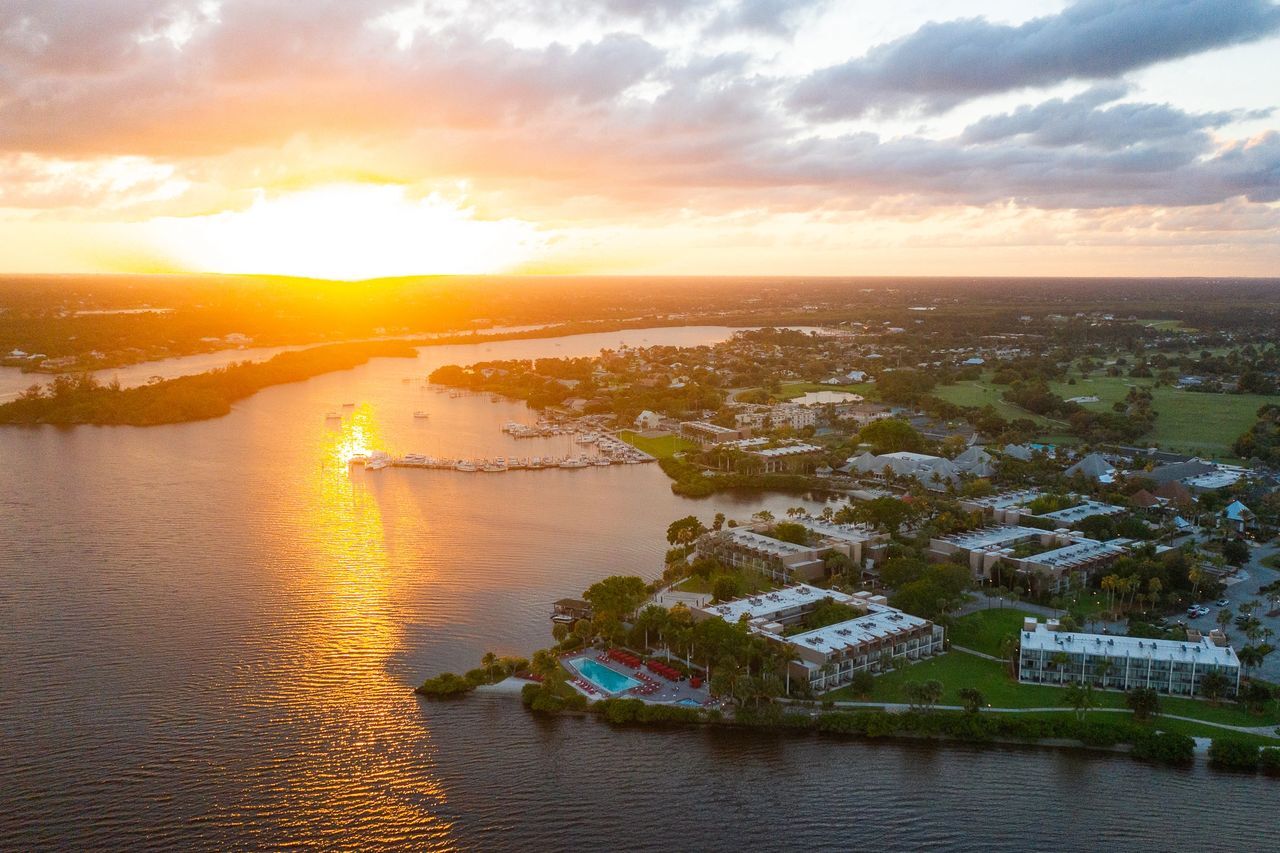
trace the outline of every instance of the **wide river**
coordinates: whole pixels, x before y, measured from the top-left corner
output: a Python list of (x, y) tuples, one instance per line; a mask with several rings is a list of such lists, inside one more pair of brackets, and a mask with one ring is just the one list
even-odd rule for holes
[(485, 695), (443, 704), (418, 699), (410, 690), (428, 674), (473, 667), (484, 650), (525, 654), (549, 640), (548, 604), (610, 573), (658, 573), (667, 523), (689, 513), (745, 518), (763, 505), (781, 513), (797, 497), (678, 499), (657, 465), (481, 474), (412, 470), (348, 474), (343, 457), (366, 447), (447, 455), (563, 455), (565, 438), (517, 442), (498, 431), (502, 421), (535, 419), (522, 404), (432, 393), (420, 379), (438, 364), (515, 357), (587, 355), (616, 344), (711, 344), (731, 331), (704, 326), (424, 348), (416, 362), (395, 358), (261, 392), (216, 421), (150, 428), (0, 429), (0, 849), (374, 847), (433, 849), (1146, 849), (1277, 849), (1276, 783), (1252, 777), (1145, 767), (1122, 757), (1089, 757), (1047, 750), (982, 750), (728, 732), (614, 730), (592, 719), (534, 719), (509, 698)]

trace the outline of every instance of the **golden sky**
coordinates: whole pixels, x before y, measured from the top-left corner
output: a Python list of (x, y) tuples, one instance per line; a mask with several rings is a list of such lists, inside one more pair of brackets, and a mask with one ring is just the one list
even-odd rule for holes
[(1269, 0), (983, 0), (965, 3), (826, 0), (0, 0), (0, 272), (188, 271), (270, 273), (340, 278), (479, 272), (847, 275), (1275, 275), (1280, 268), (1280, 62), (1280, 10)]

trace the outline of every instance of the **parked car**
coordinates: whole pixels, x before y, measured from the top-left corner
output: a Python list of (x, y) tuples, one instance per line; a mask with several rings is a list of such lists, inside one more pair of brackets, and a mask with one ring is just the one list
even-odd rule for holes
[(1226, 598), (1222, 598), (1217, 601), (1216, 604), (1219, 607), (1227, 607), (1231, 606), (1230, 600)]

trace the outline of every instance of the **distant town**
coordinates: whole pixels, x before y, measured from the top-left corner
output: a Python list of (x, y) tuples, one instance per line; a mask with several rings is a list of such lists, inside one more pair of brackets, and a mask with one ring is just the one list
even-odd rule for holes
[(422, 685), (425, 695), (449, 695), (505, 678), (535, 711), (595, 710), (618, 722), (696, 720), (1015, 740), (1063, 739), (1178, 763), (1205, 751), (1215, 765), (1275, 768), (1280, 754), (1274, 637), (1280, 625), (1280, 406), (1275, 394), (1280, 362), (1274, 331), (1212, 332), (1107, 312), (1018, 316), (1007, 327), (958, 329), (921, 304), (909, 326), (852, 322), (820, 327), (743, 329), (722, 344), (690, 348), (621, 346), (591, 358), (488, 362), (440, 367), (429, 379), (438, 385), (523, 399), (557, 425), (627, 442), (662, 465), (676, 493), (695, 497), (723, 490), (792, 492), (823, 504), (737, 519), (689, 517), (672, 521), (662, 578), (612, 577), (551, 605), (554, 646), (527, 659), (497, 659), (465, 676), (442, 675)]

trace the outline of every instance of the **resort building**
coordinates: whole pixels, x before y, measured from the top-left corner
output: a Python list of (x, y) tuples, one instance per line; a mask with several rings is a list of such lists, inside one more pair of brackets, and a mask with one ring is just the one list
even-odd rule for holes
[(704, 447), (740, 440), (749, 437), (750, 433), (749, 429), (735, 429), (703, 421), (681, 422), (680, 433), (682, 437), (695, 442)]
[(882, 533), (869, 526), (853, 524), (839, 524), (805, 516), (787, 520), (802, 525), (825, 547), (842, 553), (856, 564), (862, 565), (866, 560), (882, 561), (891, 537), (886, 533)]
[(959, 506), (966, 512), (978, 512), (997, 523), (1016, 525), (1027, 519), (1036, 519), (1053, 523), (1055, 527), (1068, 527), (1094, 516), (1112, 516), (1124, 514), (1127, 510), (1123, 507), (1082, 498), (1074, 498), (1075, 503), (1065, 508), (1037, 515), (1029, 506), (1043, 494), (1039, 490), (1029, 489), (980, 498), (962, 499)]
[(978, 579), (991, 579), (1011, 570), (1023, 579), (1034, 592), (1059, 593), (1084, 584), (1090, 574), (1105, 568), (1128, 551), (1133, 542), (1127, 539), (1116, 539), (1104, 542), (1084, 537), (1065, 529), (1049, 531), (1023, 526), (995, 526), (931, 539), (928, 554), (933, 560), (966, 562)]
[(877, 561), (882, 560), (889, 541), (888, 535), (860, 525), (837, 524), (803, 516), (786, 519), (789, 523), (799, 524), (809, 532), (809, 544), (802, 545), (773, 538), (767, 534), (768, 526), (738, 527), (705, 534), (696, 542), (699, 556), (710, 556), (729, 566), (755, 570), (780, 583), (821, 579), (826, 573), (825, 556), (833, 551), (842, 554), (858, 565), (864, 565), (867, 560)]
[[(944, 630), (931, 622), (888, 606), (884, 597), (864, 592), (851, 595), (798, 583), (774, 592), (694, 609), (692, 614), (695, 621), (718, 617), (730, 622), (745, 621), (753, 632), (770, 641), (786, 647), (793, 656), (788, 665), (788, 693), (799, 681), (816, 691), (825, 691), (849, 682), (855, 673), (861, 671), (878, 672), (891, 665), (893, 658), (913, 661), (943, 652)], [(788, 635), (786, 630), (802, 623), (806, 615), (825, 599), (860, 610), (862, 615), (831, 625)]]
[(759, 461), (761, 473), (797, 473), (811, 471), (816, 461), (823, 452), (823, 448), (803, 443), (794, 443), (772, 447), (764, 447), (757, 449), (749, 449), (744, 452)]
[(701, 556), (710, 556), (729, 566), (757, 571), (780, 583), (789, 583), (799, 580), (813, 580), (823, 577), (826, 568), (821, 556), (828, 549), (809, 547), (771, 538), (744, 526), (705, 534), (697, 541), (697, 553)]
[(806, 427), (815, 426), (817, 421), (817, 414), (814, 408), (806, 405), (791, 403), (784, 403), (773, 407), (770, 413), (770, 421), (774, 427), (786, 426), (798, 430)]
[(1043, 623), (1027, 618), (1020, 635), (1019, 680), (1026, 683), (1049, 684), (1087, 683), (1103, 689), (1129, 690), (1136, 688), (1150, 688), (1164, 694), (1193, 697), (1198, 695), (1203, 678), (1211, 672), (1221, 673), (1227, 680), (1227, 695), (1234, 695), (1239, 689), (1241, 666), (1235, 651), (1220, 638), (1202, 638), (1196, 633), (1186, 641), (1156, 640), (1122, 636), (1087, 634), (1060, 631), (1055, 620)]

